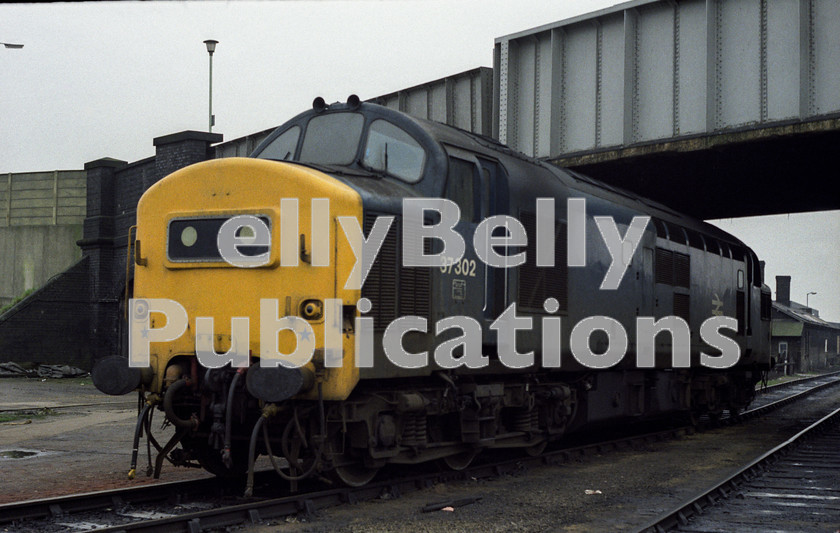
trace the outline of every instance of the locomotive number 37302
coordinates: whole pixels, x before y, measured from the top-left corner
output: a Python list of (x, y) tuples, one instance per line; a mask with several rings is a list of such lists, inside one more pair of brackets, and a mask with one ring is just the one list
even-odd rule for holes
[(460, 259), (453, 257), (444, 257), (445, 264), (439, 268), (442, 274), (452, 274), (460, 276), (475, 277), (476, 275), (476, 261), (473, 259)]

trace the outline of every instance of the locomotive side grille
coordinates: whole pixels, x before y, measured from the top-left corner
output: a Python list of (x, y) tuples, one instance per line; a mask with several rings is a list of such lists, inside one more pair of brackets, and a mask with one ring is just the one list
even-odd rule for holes
[(679, 287), (690, 288), (690, 256), (661, 248), (656, 248), (655, 278), (656, 282)]
[[(374, 317), (374, 326), (376, 330), (384, 330), (391, 322), (397, 318), (397, 282), (396, 278), (398, 261), (397, 235), (392, 224), (375, 260), (362, 287), (362, 297), (370, 299), (373, 305), (370, 316)], [(367, 239), (378, 215), (368, 212), (364, 216), (363, 227), (364, 233)]]
[(553, 297), (558, 300), (561, 310), (568, 310), (568, 276), (566, 230), (566, 224), (555, 224), (555, 242), (554, 267), (536, 267), (536, 215), (532, 213), (522, 212), (520, 218), (528, 236), (528, 244), (526, 252), (526, 262), (518, 268), (518, 306), (523, 309), (537, 310), (542, 311), (545, 299)]
[[(399, 307), (401, 316), (415, 315), (430, 319), (430, 297), (431, 293), (430, 280), (430, 268), (420, 267), (405, 267), (401, 260), (399, 267)], [(429, 255), (431, 251), (431, 240), (427, 238), (424, 242), (424, 254)], [(401, 235), (402, 228), (397, 228)]]
[(686, 294), (675, 293), (673, 297), (673, 315), (682, 318), (687, 322), (689, 322), (690, 314), (690, 296)]
[[(374, 306), (370, 314), (374, 319), (374, 330), (383, 331), (392, 321), (401, 316), (416, 315), (429, 319), (431, 304), (431, 292), (430, 269), (422, 267), (404, 267), (401, 255), (401, 239), (402, 233), (401, 218), (397, 216), (391, 226), (373, 265), (362, 288), (362, 296), (370, 299)], [(378, 215), (374, 213), (368, 213), (364, 215), (363, 229), (367, 238)], [(427, 239), (424, 243), (425, 254), (431, 253), (431, 241)]]
[(656, 283), (665, 283), (663, 284), (673, 285), (674, 261), (672, 252), (668, 250), (660, 248), (656, 248), (655, 269), (655, 279)]
[(690, 286), (690, 256), (679, 253), (674, 253), (674, 286), (689, 288)]

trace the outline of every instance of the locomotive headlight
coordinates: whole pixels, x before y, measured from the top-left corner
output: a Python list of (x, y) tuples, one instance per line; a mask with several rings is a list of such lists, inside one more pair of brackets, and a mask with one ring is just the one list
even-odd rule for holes
[(304, 319), (312, 321), (320, 319), (323, 315), (323, 305), (320, 300), (310, 299), (301, 303), (300, 314)]
[(192, 226), (188, 226), (182, 230), (180, 237), (181, 241), (184, 246), (189, 247), (193, 246), (196, 242), (198, 237), (196, 229)]
[(241, 226), (236, 233), (236, 237), (240, 238), (255, 239), (255, 233), (252, 227), (248, 226)]

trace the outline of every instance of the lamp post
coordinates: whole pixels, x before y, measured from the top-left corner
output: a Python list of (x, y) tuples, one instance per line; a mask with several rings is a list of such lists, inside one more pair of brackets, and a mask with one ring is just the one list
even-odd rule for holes
[(6, 48), (15, 49), (20, 49), (24, 47), (24, 45), (23, 44), (19, 44), (2, 42), (1, 44)]
[(811, 295), (815, 295), (818, 293), (816, 292), (808, 292), (806, 295), (806, 308), (810, 308), (808, 301), (809, 303), (809, 296)]
[(212, 128), (214, 124), (214, 116), (212, 110), (212, 82), (213, 76), (212, 72), (213, 62), (213, 55), (218, 41), (210, 39), (212, 40), (205, 40), (204, 43), (206, 46), (209, 56), (209, 126), (208, 131), (212, 133)]

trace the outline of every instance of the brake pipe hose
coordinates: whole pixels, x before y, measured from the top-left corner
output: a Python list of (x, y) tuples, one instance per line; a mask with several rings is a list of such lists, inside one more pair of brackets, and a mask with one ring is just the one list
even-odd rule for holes
[(184, 379), (179, 379), (167, 388), (163, 401), (164, 412), (172, 424), (177, 428), (194, 430), (198, 428), (199, 422), (194, 414), (191, 418), (186, 420), (178, 417), (174, 410), (173, 403), (175, 397), (179, 390), (185, 386), (189, 385), (188, 381)]
[(128, 479), (131, 480), (135, 478), (138, 455), (139, 441), (146, 418), (152, 406), (152, 403), (146, 403), (137, 419), (133, 440), (132, 456), (131, 461), (130, 469), (128, 473)]
[(246, 369), (238, 369), (231, 382), (226, 403), (224, 445), (222, 456), (224, 464), (230, 469), (232, 465), (231, 456), (231, 442), (233, 402), (235, 394), (235, 390), (238, 383), (245, 370)]

